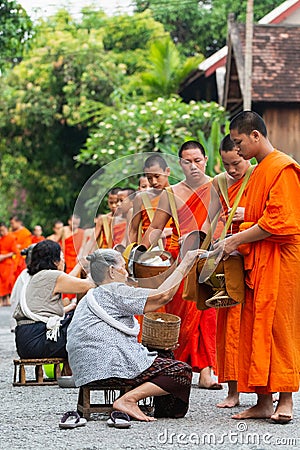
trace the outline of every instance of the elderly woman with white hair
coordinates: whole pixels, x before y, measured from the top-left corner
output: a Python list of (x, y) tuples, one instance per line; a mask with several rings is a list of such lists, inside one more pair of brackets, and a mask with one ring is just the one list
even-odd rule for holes
[(89, 291), (80, 302), (68, 329), (67, 344), (69, 360), (76, 386), (104, 380), (120, 379), (135, 387), (113, 402), (113, 408), (141, 421), (151, 421), (156, 419), (144, 414), (138, 406), (138, 401), (147, 397), (167, 396), (159, 404), (159, 408), (155, 408), (154, 417), (184, 417), (188, 409), (192, 375), (192, 369), (188, 364), (169, 358), (162, 357), (148, 349), (137, 341), (139, 327), (134, 316), (154, 311), (171, 301), (182, 280), (194, 263), (201, 250), (189, 251), (175, 270), (157, 289), (135, 288), (126, 284), (128, 275), (123, 258), (119, 252), (109, 249), (99, 249), (87, 257), (90, 262), (90, 274), (97, 287)]

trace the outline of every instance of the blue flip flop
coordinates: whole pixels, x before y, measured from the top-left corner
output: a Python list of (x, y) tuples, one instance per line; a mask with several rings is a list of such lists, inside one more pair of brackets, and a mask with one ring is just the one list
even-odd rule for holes
[(119, 411), (112, 411), (110, 415), (110, 419), (107, 420), (107, 424), (109, 427), (122, 428), (120, 429), (131, 428), (130, 417), (127, 413)]

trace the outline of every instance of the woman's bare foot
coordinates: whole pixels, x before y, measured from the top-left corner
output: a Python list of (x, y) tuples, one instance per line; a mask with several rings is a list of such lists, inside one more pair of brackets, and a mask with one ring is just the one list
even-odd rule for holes
[(258, 400), (256, 405), (238, 414), (236, 414), (231, 418), (240, 420), (249, 419), (267, 419), (271, 417), (274, 412), (272, 398), (272, 394), (264, 395), (258, 394)]
[(232, 408), (239, 405), (239, 394), (237, 391), (237, 382), (232, 380), (228, 382), (228, 394), (226, 398), (221, 402), (216, 405), (217, 407), (222, 408)]
[(199, 375), (198, 387), (202, 389), (215, 390), (219, 390), (223, 389), (222, 385), (214, 381), (211, 376), (211, 367), (206, 367), (201, 370), (201, 371)]
[(144, 414), (138, 406), (136, 402), (126, 399), (124, 399), (124, 396), (114, 401), (116, 402), (113, 403), (113, 408), (120, 411), (127, 413), (131, 417), (141, 421), (147, 421), (147, 422), (157, 420), (153, 417), (151, 417)]
[(280, 393), (277, 407), (275, 411), (271, 416), (271, 419), (273, 423), (277, 423), (282, 424), (290, 422), (293, 418), (293, 404), (292, 393)]

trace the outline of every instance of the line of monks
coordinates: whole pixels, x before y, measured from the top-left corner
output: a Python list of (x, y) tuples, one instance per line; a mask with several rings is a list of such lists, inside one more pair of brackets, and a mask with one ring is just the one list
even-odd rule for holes
[(8, 306), (11, 292), (16, 279), (22, 271), (26, 268), (25, 259), (21, 252), (31, 245), (39, 242), (46, 238), (42, 236), (42, 228), (40, 225), (36, 225), (33, 229), (32, 233), (24, 226), (22, 220), (17, 216), (15, 215), (10, 218), (10, 230), (5, 222), (0, 222), (0, 306)]
[[(139, 179), (139, 190), (112, 188), (107, 195), (109, 214), (99, 214), (94, 221), (94, 228), (80, 229), (80, 217), (72, 215), (66, 227), (59, 221), (54, 224), (52, 239), (60, 243), (65, 256), (67, 274), (71, 271), (78, 261), (97, 248), (114, 248), (122, 252), (131, 244), (138, 243), (150, 249), (157, 245), (170, 253), (174, 260), (180, 257), (191, 232), (202, 231), (206, 234), (212, 232), (212, 240), (216, 241), (239, 195), (239, 201), (224, 242), (215, 243), (214, 248), (223, 252), (224, 260), (237, 251), (244, 256), (245, 282), (245, 303), (228, 308), (198, 310), (197, 299), (185, 300), (185, 289), (189, 275), (183, 282), (165, 311), (181, 317), (179, 347), (174, 350), (175, 358), (187, 362), (199, 375), (198, 388), (217, 390), (222, 388), (222, 383), (228, 383), (228, 395), (217, 407), (231, 408), (239, 405), (239, 392), (256, 392), (258, 401), (255, 406), (232, 417), (236, 419), (266, 418), (278, 423), (288, 423), (293, 417), (292, 392), (298, 391), (300, 360), (300, 312), (298, 270), (300, 259), (300, 210), (297, 203), (300, 184), (300, 166), (288, 156), (274, 148), (268, 139), (265, 125), (261, 117), (250, 111), (245, 111), (232, 120), (229, 133), (220, 144), (220, 155), (226, 172), (212, 179), (205, 173), (207, 158), (203, 147), (198, 141), (186, 141), (179, 150), (179, 164), (185, 178), (176, 184), (169, 186), (170, 169), (161, 154), (153, 154), (145, 160), (143, 176)], [(251, 158), (256, 158), (257, 162), (245, 184)], [(279, 392), (278, 404), (274, 412), (273, 392)], [(212, 371), (218, 376), (218, 382), (213, 378)], [(212, 221), (218, 213), (218, 222)]]

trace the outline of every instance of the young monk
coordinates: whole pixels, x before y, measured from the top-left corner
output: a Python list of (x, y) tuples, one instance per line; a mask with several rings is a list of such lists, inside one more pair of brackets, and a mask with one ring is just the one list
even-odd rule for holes
[[(239, 420), (263, 418), (270, 419), (275, 423), (287, 423), (293, 419), (293, 406), (292, 393), (299, 390), (300, 334), (300, 306), (299, 302), (300, 288), (299, 270), (300, 260), (300, 211), (299, 206), (300, 184), (300, 166), (290, 157), (274, 148), (268, 138), (265, 123), (259, 115), (251, 111), (244, 111), (236, 116), (230, 123), (230, 136), (237, 147), (239, 155), (248, 160), (255, 157), (258, 163), (250, 178), (246, 191), (245, 216), (244, 230), (217, 244), (217, 251), (223, 248), (224, 259), (242, 244), (249, 244), (246, 252), (244, 247), (244, 262), (246, 274), (246, 299), (242, 309), (240, 335), (238, 381), (238, 391), (243, 392), (256, 392), (258, 404), (232, 417)], [(276, 410), (273, 410), (272, 392), (279, 392), (279, 399)]]
[(138, 187), (138, 191), (142, 191), (147, 190), (151, 187), (148, 180), (146, 176), (141, 176), (139, 179)]
[[(144, 172), (150, 187), (147, 191), (136, 195), (133, 204), (133, 210), (129, 233), (130, 242), (139, 242), (139, 236), (138, 236), (140, 224), (142, 229), (142, 235), (146, 232), (151, 223), (153, 216), (158, 204), (160, 196), (163, 191), (169, 184), (170, 169), (165, 160), (161, 155), (157, 154), (158, 155), (152, 155), (145, 160), (144, 167)], [(147, 207), (147, 197), (151, 204), (151, 211)], [(171, 228), (165, 230), (165, 234), (171, 234)], [(167, 228), (172, 225), (167, 224)]]
[[(203, 146), (198, 141), (186, 141), (179, 150), (179, 163), (185, 176), (184, 180), (172, 186), (171, 194), (165, 191), (161, 195), (160, 200), (152, 222), (143, 238), (142, 243), (147, 247), (156, 242), (162, 231), (170, 219), (173, 218), (173, 227), (172, 242), (169, 249), (175, 258), (178, 256), (180, 247), (178, 239), (191, 231), (200, 230), (207, 217), (207, 212), (210, 199), (211, 182), (209, 177), (204, 174), (207, 160)], [(199, 373), (199, 387), (206, 389), (222, 389), (222, 385), (215, 382), (211, 375), (211, 370), (216, 364), (216, 313), (214, 309), (199, 311), (194, 301), (186, 301), (182, 299), (182, 285), (176, 295), (167, 307), (167, 312), (177, 315), (181, 317), (181, 329), (179, 339), (179, 347), (174, 353), (176, 358), (186, 362), (191, 365), (194, 371)], [(177, 219), (171, 209), (170, 202), (170, 195), (173, 196), (179, 223), (176, 227)]]
[(112, 221), (113, 246), (120, 245), (120, 244), (125, 248), (128, 243), (128, 239), (127, 224), (129, 224), (131, 220), (132, 214), (132, 209), (133, 201), (135, 194), (135, 190), (131, 188), (127, 187), (126, 188), (120, 189), (117, 195), (117, 208), (114, 214)]
[[(239, 394), (237, 390), (238, 354), (239, 336), (241, 304), (228, 308), (219, 308), (217, 311), (217, 330), (216, 339), (218, 378), (219, 383), (228, 382), (228, 396), (222, 401), (216, 405), (221, 408), (231, 408), (239, 404)], [(219, 175), (214, 178), (213, 183), (216, 195), (220, 198), (222, 205), (222, 210), (226, 215), (225, 220), (228, 216), (228, 210), (233, 207), (237, 195), (239, 191), (247, 171), (250, 166), (250, 162), (238, 155), (236, 146), (230, 138), (230, 135), (226, 135), (220, 145), (220, 153), (223, 165), (226, 172)], [(239, 231), (239, 225), (244, 219), (244, 213), (245, 195), (243, 194), (233, 218), (232, 225), (227, 233), (235, 233)], [(225, 182), (224, 185), (228, 196), (224, 193), (226, 198), (222, 195), (221, 182), (221, 176)]]
[[(138, 193), (133, 202), (133, 209), (131, 222), (129, 228), (129, 234), (130, 242), (135, 242), (140, 243), (140, 240), (149, 227), (152, 220), (159, 201), (160, 196), (163, 191), (169, 184), (170, 169), (165, 160), (160, 154), (148, 156), (144, 164), (144, 172), (150, 187), (146, 192)], [(166, 239), (160, 241), (161, 249), (164, 247), (167, 251), (171, 242), (170, 237), (172, 232), (171, 227), (171, 223), (170, 221), (164, 231)], [(142, 330), (143, 316), (138, 316), (137, 318), (141, 326), (140, 333), (138, 337), (139, 341), (141, 340)], [(163, 306), (157, 311), (161, 312), (165, 312), (165, 306)]]
[(111, 224), (112, 218), (117, 208), (118, 197), (117, 196), (120, 188), (113, 188), (108, 192), (107, 201), (107, 205), (110, 211), (106, 214), (97, 214), (94, 220), (95, 227), (89, 228), (84, 231), (84, 236), (82, 246), (80, 251), (79, 258), (85, 257), (86, 256), (94, 251), (99, 248), (112, 248), (113, 244), (111, 229)]
[(0, 222), (0, 306), (9, 306), (10, 302), (10, 296), (15, 280), (15, 268), (13, 258), (16, 254), (18, 252), (17, 243), (13, 233), (9, 233), (7, 226), (4, 222)]
[(12, 232), (17, 242), (18, 251), (14, 259), (15, 269), (15, 280), (19, 275), (26, 267), (25, 259), (20, 252), (31, 245), (31, 233), (23, 224), (22, 220), (17, 216), (15, 215), (10, 218), (10, 224)]

